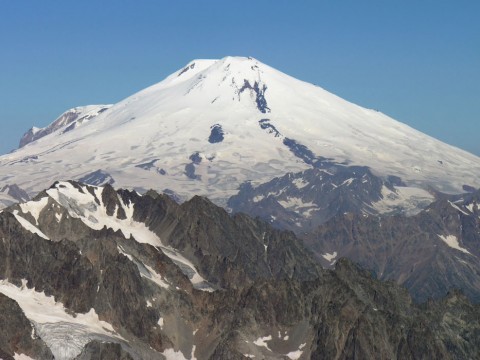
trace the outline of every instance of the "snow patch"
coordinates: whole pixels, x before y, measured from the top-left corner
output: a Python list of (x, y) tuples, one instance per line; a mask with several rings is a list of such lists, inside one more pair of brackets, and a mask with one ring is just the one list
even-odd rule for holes
[(469, 214), (462, 209), (457, 205), (450, 201), (448, 201), (451, 206), (458, 211), (468, 216)]
[(309, 182), (304, 180), (303, 178), (297, 178), (292, 181), (293, 185), (295, 185), (299, 190), (304, 188), (305, 187), (309, 185)]
[(260, 347), (265, 347), (267, 350), (272, 351), (268, 346), (266, 342), (272, 340), (272, 336), (270, 335), (268, 336), (259, 338), (253, 342), (256, 345)]
[(302, 355), (303, 351), (299, 350), (291, 352), (285, 355), (292, 360), (296, 360), (300, 359), (301, 355)]
[(342, 182), (339, 186), (343, 186), (344, 185), (349, 186), (354, 180), (354, 178), (350, 178)]
[(34, 360), (34, 359), (24, 354), (19, 354), (15, 353), (13, 358), (16, 360)]
[(38, 219), (41, 211), (44, 209), (48, 202), (48, 197), (44, 197), (37, 201), (27, 201), (29, 202), (19, 204), (20, 207), (23, 213), (29, 213), (33, 216), (35, 220), (37, 225), (38, 225)]
[(253, 202), (256, 203), (264, 199), (265, 197), (262, 195), (257, 195), (259, 196), (256, 196), (253, 198)]
[(434, 196), (425, 190), (413, 187), (395, 187), (395, 190), (393, 191), (383, 185), (381, 192), (383, 198), (377, 202), (372, 203), (372, 208), (380, 213), (390, 213), (401, 212), (407, 216), (411, 216), (415, 215), (434, 201)]
[[(291, 197), (284, 200), (277, 200), (280, 205), (286, 209), (293, 211), (297, 213), (302, 213), (304, 217), (308, 218), (311, 217), (313, 212), (319, 210), (318, 206), (312, 202), (304, 202), (303, 199), (296, 197)], [(300, 226), (302, 225), (297, 225)]]
[(13, 214), (17, 220), (22, 226), (24, 228), (30, 232), (36, 234), (41, 237), (47, 240), (50, 240), (42, 231), (32, 224), (30, 222), (19, 215), (17, 210), (16, 209), (13, 213)]
[(27, 280), (22, 280), (22, 286), (18, 287), (10, 283), (6, 279), (0, 282), (0, 292), (17, 302), (29, 320), (34, 324), (36, 333), (43, 339), (54, 355), (56, 359), (62, 360), (71, 359), (78, 355), (82, 350), (85, 345), (93, 339), (106, 340), (117, 342), (123, 339), (114, 330), (110, 323), (101, 321), (93, 308), (88, 313), (84, 314), (79, 313), (73, 316), (68, 313), (62, 303), (55, 301), (53, 296), (47, 296), (42, 292), (36, 292), (35, 289), (28, 289), (26, 286)]
[(157, 273), (154, 269), (149, 266), (138, 261), (133, 256), (129, 254), (124, 250), (122, 246), (118, 245), (117, 249), (120, 253), (124, 255), (137, 266), (141, 276), (153, 282), (159, 286), (163, 288), (169, 288), (169, 284), (165, 281), (161, 275)]
[(145, 272), (140, 271), (141, 276), (146, 278), (155, 283), (159, 286), (167, 289), (170, 287), (168, 283), (164, 280), (162, 276), (157, 273), (150, 267), (144, 264), (142, 265), (147, 269), (148, 273), (143, 273)]
[(181, 351), (175, 351), (172, 347), (171, 349), (167, 349), (162, 353), (161, 354), (165, 356), (166, 360), (187, 360)]
[(326, 253), (321, 256), (326, 259), (326, 260), (330, 262), (336, 258), (338, 254), (337, 253), (336, 251), (332, 253)]
[(467, 254), (473, 255), (470, 252), (464, 248), (461, 247), (458, 240), (456, 236), (452, 235), (445, 235), (447, 236), (442, 235), (438, 235), (439, 238), (443, 241), (450, 247), (454, 249), (458, 250)]

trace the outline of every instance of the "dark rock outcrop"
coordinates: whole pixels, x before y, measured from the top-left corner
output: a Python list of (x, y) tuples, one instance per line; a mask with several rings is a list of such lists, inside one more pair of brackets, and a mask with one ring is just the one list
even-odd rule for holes
[(118, 344), (112, 343), (104, 343), (97, 341), (92, 341), (86, 345), (84, 349), (81, 354), (77, 356), (75, 360), (133, 360), (132, 356), (126, 351)]
[(261, 278), (272, 278), (293, 277), (310, 280), (318, 275), (318, 267), (292, 233), (278, 231), (260, 221), (254, 220), (244, 215), (231, 216), (225, 211), (204, 198), (197, 196), (179, 206), (165, 195), (155, 198), (145, 196), (136, 203), (134, 217), (138, 221), (143, 222), (167, 244), (179, 250), (212, 282), (222, 287), (228, 287)]
[(6, 360), (13, 360), (14, 354), (23, 354), (32, 358), (41, 359), (54, 359), (53, 355), (47, 346), (35, 333), (33, 326), (25, 316), (19, 305), (15, 301), (0, 293), (0, 358)]
[(223, 141), (224, 139), (224, 132), (221, 125), (220, 124), (216, 124), (211, 127), (211, 132), (208, 139), (209, 143), (218, 143)]
[(0, 191), (1, 192), (5, 193), (12, 197), (14, 199), (20, 202), (25, 202), (29, 200), (30, 200), (30, 198), (28, 194), (16, 184), (11, 184), (13, 185), (5, 185)]

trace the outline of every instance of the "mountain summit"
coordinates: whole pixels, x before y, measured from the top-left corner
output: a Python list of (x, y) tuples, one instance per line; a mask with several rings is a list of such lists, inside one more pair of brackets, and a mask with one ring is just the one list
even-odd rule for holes
[(465, 185), (479, 188), (480, 158), (428, 136), (377, 111), (363, 108), (342, 99), (317, 86), (293, 78), (251, 57), (227, 57), (220, 60), (194, 60), (160, 82), (98, 112), (81, 126), (54, 127), (53, 131), (0, 158), (0, 178), (4, 186), (16, 184), (31, 194), (51, 185), (53, 179), (74, 179), (97, 185), (108, 183), (142, 192), (151, 188), (176, 194), (180, 199), (187, 199), (196, 194), (205, 195), (224, 206), (228, 198), (237, 193), (239, 186), (247, 180), (256, 185), (286, 174), (335, 164), (368, 166), (374, 174), (382, 177), (395, 176), (408, 185), (459, 193)]

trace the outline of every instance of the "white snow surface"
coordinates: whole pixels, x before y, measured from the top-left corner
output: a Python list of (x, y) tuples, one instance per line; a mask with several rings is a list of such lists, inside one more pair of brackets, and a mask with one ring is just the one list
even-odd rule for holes
[(38, 219), (41, 212), (47, 204), (48, 202), (48, 198), (44, 197), (36, 201), (28, 201), (27, 203), (23, 203), (19, 204), (20, 207), (23, 213), (29, 213), (35, 218), (36, 224), (37, 226), (38, 224)]
[(304, 351), (299, 350), (293, 351), (285, 355), (290, 359), (292, 360), (296, 360), (300, 359), (301, 356), (303, 352)]
[(423, 189), (416, 187), (395, 187), (393, 191), (385, 186), (383, 186), (381, 191), (383, 198), (377, 202), (372, 204), (373, 208), (380, 213), (391, 213), (397, 211), (401, 212), (408, 216), (414, 215), (418, 213), (435, 199), (434, 195)]
[(47, 240), (49, 240), (49, 238), (39, 229), (37, 227), (21, 216), (19, 215), (17, 211), (14, 211), (13, 214), (18, 222), (27, 230), (31, 232), (32, 233), (36, 234), (43, 238)]
[(467, 254), (473, 255), (468, 251), (468, 250), (460, 246), (459, 242), (457, 237), (453, 235), (438, 235), (438, 237), (450, 247), (454, 249), (458, 250)]
[(163, 317), (160, 317), (158, 321), (158, 324), (162, 329), (164, 325), (164, 321)]
[(167, 349), (161, 354), (165, 356), (166, 360), (187, 360), (181, 351), (176, 351), (173, 348)]
[(14, 355), (14, 359), (17, 360), (34, 360), (34, 359), (24, 354), (19, 354), (15, 353)]
[[(194, 194), (205, 195), (222, 206), (244, 181), (251, 179), (254, 185), (288, 173), (304, 170), (310, 167), (294, 155), (282, 142), (287, 137), (305, 146), (317, 155), (356, 165), (370, 166), (376, 174), (399, 176), (410, 185), (431, 185), (442, 192), (462, 192), (463, 183), (480, 188), (480, 157), (441, 142), (391, 118), (380, 112), (363, 108), (342, 99), (317, 86), (295, 79), (252, 58), (227, 57), (219, 60), (195, 60), (162, 81), (121, 101), (83, 125), (67, 132), (57, 131), (0, 158), (0, 182), (17, 184), (31, 194), (48, 187), (54, 179), (78, 179), (99, 169), (112, 176), (117, 187), (141, 189), (172, 190), (184, 199), (189, 198)], [(252, 88), (257, 82), (259, 89), (263, 90), (268, 109), (263, 114), (257, 106), (255, 90), (247, 88), (241, 91), (247, 80)], [(194, 166), (196, 175), (201, 177), (194, 180), (185, 175), (185, 166), (191, 163), (190, 156), (198, 151), (202, 162)], [(209, 143), (211, 127), (216, 124), (222, 125), (224, 141), (216, 143)], [(280, 132), (278, 136), (261, 128), (258, 122), (265, 118)], [(152, 162), (152, 167), (147, 169), (135, 166)]]
[(36, 332), (45, 342), (52, 352), (56, 359), (63, 360), (72, 359), (79, 354), (85, 345), (93, 339), (108, 340), (116, 342), (122, 340), (121, 336), (117, 334), (109, 323), (100, 320), (94, 309), (85, 314), (76, 314), (75, 317), (67, 313), (62, 303), (56, 302), (53, 297), (26, 287), (26, 280), (22, 281), (23, 285), (18, 287), (8, 282), (8, 280), (0, 280), (0, 292), (17, 302), (29, 320), (33, 323)]
[(333, 253), (326, 253), (321, 256), (326, 259), (326, 260), (330, 262), (336, 258), (338, 254), (337, 253), (335, 250)]
[(265, 347), (267, 350), (272, 351), (269, 347), (267, 343), (267, 341), (271, 341), (272, 340), (272, 336), (270, 335), (267, 336), (258, 338), (258, 339), (253, 342), (256, 345), (260, 347)]

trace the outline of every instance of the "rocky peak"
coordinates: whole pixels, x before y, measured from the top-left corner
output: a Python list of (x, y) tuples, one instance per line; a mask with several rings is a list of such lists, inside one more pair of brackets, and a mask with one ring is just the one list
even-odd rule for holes
[(23, 135), (19, 143), (19, 149), (30, 143), (61, 129), (66, 132), (70, 131), (94, 118), (99, 114), (107, 110), (112, 105), (91, 105), (89, 106), (75, 107), (75, 108), (68, 110), (62, 114), (55, 120), (46, 127), (40, 128), (33, 127)]

